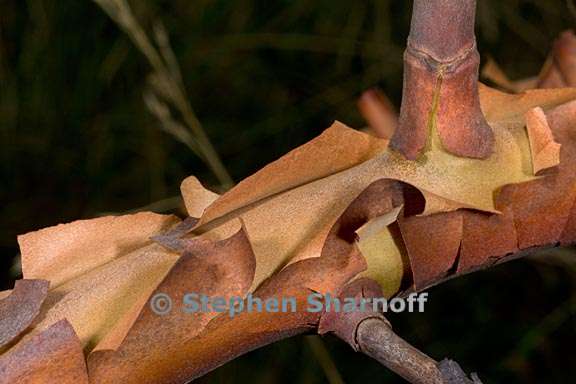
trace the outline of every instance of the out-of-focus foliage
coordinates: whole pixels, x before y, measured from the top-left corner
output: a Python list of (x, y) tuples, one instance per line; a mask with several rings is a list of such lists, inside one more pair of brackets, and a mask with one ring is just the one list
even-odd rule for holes
[[(9, 272), (17, 250), (15, 235), (49, 225), (113, 211), (122, 212), (177, 195), (180, 180), (192, 173), (217, 190), (217, 180), (188, 148), (160, 130), (158, 121), (148, 112), (142, 98), (150, 67), (128, 38), (91, 0), (4, 0), (0, 4), (0, 236), (2, 287), (10, 287), (17, 273)], [(363, 90), (377, 84), (399, 105), (402, 81), (402, 52), (408, 32), (411, 2), (396, 0), (351, 1), (265, 0), (148, 0), (131, 2), (139, 20), (147, 28), (160, 19), (166, 27), (181, 68), (191, 104), (235, 181), (240, 180), (271, 160), (311, 138), (337, 119), (356, 127), (364, 125), (356, 110), (356, 99)], [(438, 358), (448, 354), (494, 381), (559, 382), (576, 375), (571, 342), (576, 334), (574, 311), (575, 280), (569, 269), (524, 262), (453, 282), (433, 291), (427, 314), (393, 316), (399, 332)], [(478, 14), (478, 45), (483, 58), (493, 56), (513, 79), (537, 74), (551, 44), (559, 32), (576, 24), (570, 0), (480, 0)], [(234, 362), (206, 377), (203, 382), (323, 382), (325, 377), (307, 345), (301, 338), (271, 346)], [(329, 342), (333, 357), (346, 382), (395, 381), (384, 369), (360, 355), (353, 355), (345, 345)]]

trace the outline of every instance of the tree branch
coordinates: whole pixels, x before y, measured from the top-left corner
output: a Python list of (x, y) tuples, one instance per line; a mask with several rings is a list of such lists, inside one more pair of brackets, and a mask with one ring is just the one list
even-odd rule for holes
[[(322, 334), (330, 331), (349, 344), (352, 348), (373, 358), (408, 381), (413, 384), (482, 384), (477, 375), (473, 372), (469, 378), (455, 361), (447, 359), (438, 362), (417, 349), (404, 340), (393, 331), (391, 325), (381, 313), (367, 312), (349, 314), (345, 313), (334, 314), (326, 312), (321, 319), (318, 332)], [(377, 284), (367, 279), (360, 279), (350, 284), (342, 290), (340, 297), (381, 297), (381, 292)], [(536, 252), (557, 247), (538, 247), (521, 251), (480, 267), (476, 271), (492, 267), (508, 261), (531, 255)], [(429, 287), (445, 282), (462, 274), (453, 274), (431, 283)], [(415, 291), (411, 288), (397, 296), (404, 297)]]
[[(393, 332), (392, 327), (383, 314), (383, 310), (369, 305), (364, 311), (341, 312), (329, 311), (324, 312), (319, 320), (318, 330), (320, 334), (331, 332), (349, 344), (354, 350), (362, 352), (373, 358), (411, 383), (416, 384), (481, 384), (480, 380), (473, 374), (474, 379), (469, 379), (456, 362), (449, 360), (444, 360), (439, 363), (414, 347)], [(368, 278), (362, 278), (354, 281), (345, 286), (339, 293), (339, 298), (343, 303), (353, 297), (359, 305), (364, 299), (382, 298), (382, 290), (378, 283)]]
[(389, 325), (380, 319), (371, 318), (363, 321), (357, 326), (356, 338), (360, 351), (373, 358), (408, 381), (415, 384), (440, 384), (443, 382), (442, 375), (437, 366), (437, 362), (428, 356), (416, 349), (394, 333)]
[(418, 158), (430, 143), (430, 134), (436, 131), (445, 149), (458, 156), (476, 158), (488, 158), (493, 150), (494, 136), (480, 109), (478, 86), (479, 58), (474, 33), (474, 25), (476, 0), (415, 0), (410, 33), (404, 58), (405, 70), (404, 75), (403, 96), (398, 127), (390, 145), (411, 160)]
[(356, 332), (356, 340), (360, 351), (373, 358), (411, 383), (416, 384), (482, 384), (479, 379), (474, 373), (469, 379), (456, 362), (446, 359), (439, 363), (414, 347), (394, 333), (388, 322), (375, 318), (369, 318), (358, 324)]

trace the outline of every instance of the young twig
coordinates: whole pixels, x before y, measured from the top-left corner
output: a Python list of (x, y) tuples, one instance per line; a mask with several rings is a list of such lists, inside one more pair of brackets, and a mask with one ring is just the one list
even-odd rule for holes
[(358, 324), (356, 332), (356, 340), (360, 351), (375, 359), (408, 381), (413, 384), (481, 384), (479, 378), (473, 373), (469, 379), (456, 362), (447, 359), (437, 362), (411, 345), (394, 333), (388, 322), (376, 318), (369, 318)]
[[(364, 311), (342, 312), (324, 312), (319, 323), (318, 330), (319, 334), (332, 333), (347, 343), (355, 350), (363, 353), (375, 359), (388, 368), (413, 384), (482, 384), (475, 374), (469, 379), (456, 362), (446, 359), (439, 363), (412, 346), (393, 332), (391, 325), (383, 314), (383, 308), (379, 309), (372, 307)], [(358, 300), (371, 299), (382, 297), (381, 287), (374, 280), (362, 278), (354, 281), (345, 286), (339, 293), (340, 299), (347, 300), (354, 297)]]
[(476, 0), (415, 0), (410, 33), (404, 59), (405, 65), (403, 95), (398, 128), (390, 144), (408, 159), (415, 160), (426, 150), (432, 133), (437, 133), (445, 150), (458, 156), (484, 159), (490, 156), (493, 150), (494, 136), (480, 109), (478, 86), (479, 56), (476, 46), (474, 27)]

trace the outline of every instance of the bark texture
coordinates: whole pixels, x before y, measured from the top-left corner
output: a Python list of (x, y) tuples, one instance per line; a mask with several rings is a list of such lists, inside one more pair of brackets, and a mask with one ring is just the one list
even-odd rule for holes
[(494, 136), (481, 111), (477, 82), (480, 62), (474, 32), (476, 0), (415, 0), (410, 33), (405, 54), (404, 92), (400, 114), (399, 125), (392, 140), (391, 145), (409, 159), (413, 160), (422, 155), (430, 144), (431, 135), (437, 133), (444, 148), (457, 156), (483, 159), (489, 157), (493, 150)]

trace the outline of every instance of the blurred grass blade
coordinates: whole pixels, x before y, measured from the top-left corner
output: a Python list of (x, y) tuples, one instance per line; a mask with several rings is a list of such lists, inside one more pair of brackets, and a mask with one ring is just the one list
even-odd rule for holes
[[(159, 22), (155, 24), (154, 33), (158, 49), (153, 45), (143, 28), (139, 24), (126, 0), (94, 0), (119, 26), (129, 37), (142, 54), (146, 57), (153, 71), (149, 78), (150, 90), (145, 95), (145, 101), (148, 108), (160, 121), (164, 130), (186, 145), (207, 164), (218, 180), (223, 188), (227, 189), (233, 185), (233, 181), (209, 139), (189, 102), (183, 85), (181, 73), (176, 57), (171, 49), (168, 36), (164, 27)], [(182, 122), (177, 122), (170, 113), (170, 108), (176, 109), (182, 118)]]
[(309, 347), (311, 350), (314, 356), (321, 366), (323, 370), (327, 380), (331, 384), (345, 384), (331, 356), (322, 339), (319, 336), (313, 335), (305, 338)]

